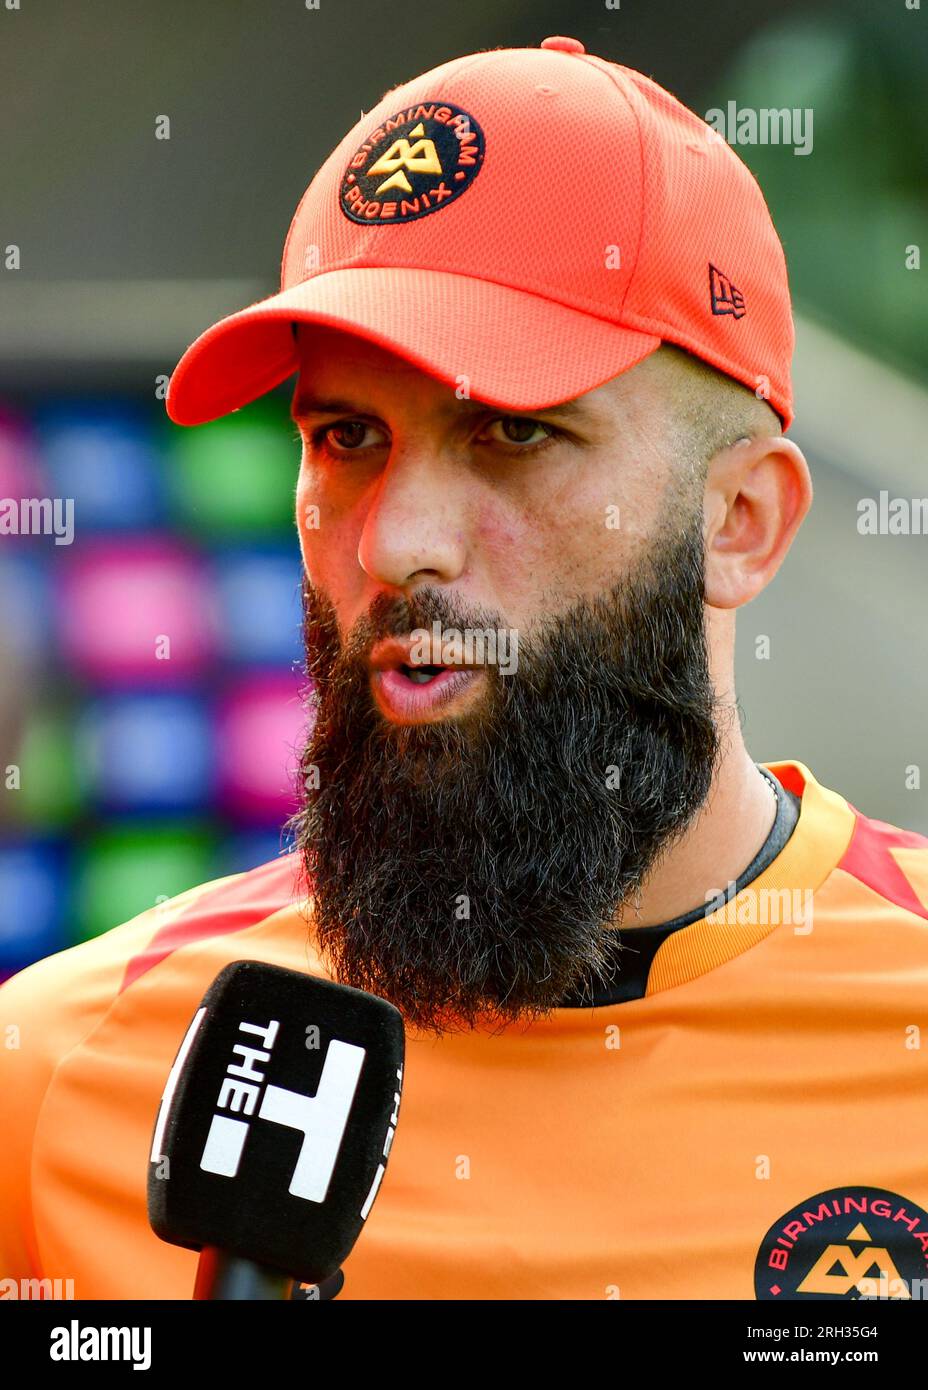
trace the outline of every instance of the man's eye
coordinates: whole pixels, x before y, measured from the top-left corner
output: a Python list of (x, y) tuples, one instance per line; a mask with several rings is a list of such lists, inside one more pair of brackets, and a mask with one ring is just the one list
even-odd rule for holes
[(507, 417), (499, 417), (491, 422), (489, 427), (490, 431), (498, 430), (501, 432), (491, 436), (494, 442), (532, 447), (536, 445), (541, 445), (554, 434), (554, 428), (539, 421), (527, 417), (511, 416)]
[(377, 432), (368, 422), (362, 419), (346, 419), (316, 429), (312, 436), (314, 445), (330, 448), (334, 453), (357, 451), (379, 441), (368, 437), (369, 433), (376, 436)]
[(375, 427), (367, 421), (350, 418), (350, 420), (336, 420), (332, 425), (319, 425), (313, 430), (305, 423), (297, 423), (297, 442), (300, 438), (312, 453), (326, 453), (341, 458), (349, 453), (361, 453), (361, 450), (374, 448), (383, 439), (367, 438), (368, 431), (376, 435)]

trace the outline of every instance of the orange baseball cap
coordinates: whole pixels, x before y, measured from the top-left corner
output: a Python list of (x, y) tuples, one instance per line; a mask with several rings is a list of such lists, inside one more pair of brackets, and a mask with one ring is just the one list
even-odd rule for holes
[(457, 58), (391, 90), (345, 137), (314, 176), (293, 217), (283, 251), (280, 291), (217, 322), (188, 347), (171, 377), (165, 407), (174, 423), (193, 426), (232, 412), (280, 384), (300, 368), (294, 323), (319, 323), (359, 334), (488, 405), (522, 411), (553, 406), (593, 389), (644, 359), (665, 340), (686, 349), (765, 397), (788, 428), (793, 416), (790, 368), (794, 337), (785, 258), (760, 188), (748, 169), (718, 133), (666, 91), (638, 72), (589, 54), (577, 39), (555, 35), (533, 49), (493, 49)]

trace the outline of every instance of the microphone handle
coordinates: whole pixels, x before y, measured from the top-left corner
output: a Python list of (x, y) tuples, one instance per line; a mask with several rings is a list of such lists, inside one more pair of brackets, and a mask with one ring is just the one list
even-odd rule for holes
[(293, 1281), (292, 1276), (250, 1260), (239, 1257), (214, 1246), (204, 1246), (200, 1255), (193, 1298), (197, 1300), (230, 1301), (240, 1300), (257, 1301), (284, 1301), (289, 1299)]

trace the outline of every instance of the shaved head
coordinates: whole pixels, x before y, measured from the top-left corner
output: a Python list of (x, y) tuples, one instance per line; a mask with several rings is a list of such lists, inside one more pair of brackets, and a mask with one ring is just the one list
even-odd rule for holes
[(770, 405), (747, 387), (699, 358), (669, 343), (663, 343), (660, 348), (640, 364), (638, 370), (654, 377), (669, 405), (667, 419), (670, 453), (693, 482), (703, 483), (709, 461), (716, 453), (741, 439), (783, 434), (780, 419)]

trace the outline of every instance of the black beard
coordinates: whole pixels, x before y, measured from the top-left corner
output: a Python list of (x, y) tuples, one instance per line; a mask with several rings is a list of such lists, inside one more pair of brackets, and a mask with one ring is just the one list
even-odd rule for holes
[(544, 1015), (588, 981), (614, 978), (621, 948), (615, 925), (661, 856), (679, 838), (708, 798), (720, 746), (705, 636), (702, 522), (698, 514), (682, 538), (658, 543), (632, 576), (594, 600), (581, 600), (519, 642), (517, 673), (505, 677), (491, 665), (473, 711), (430, 724), (396, 725), (384, 719), (373, 701), (366, 658), (374, 641), (420, 628), (503, 629), (502, 616), (453, 607), (439, 588), (421, 589), (407, 600), (380, 595), (342, 645), (332, 605), (304, 579), (304, 632), (315, 722), (301, 758), (301, 808), (290, 822), (312, 892), (316, 937), (334, 979), (392, 1000), (412, 1027), (439, 1035), (484, 1022), (499, 1026)]

